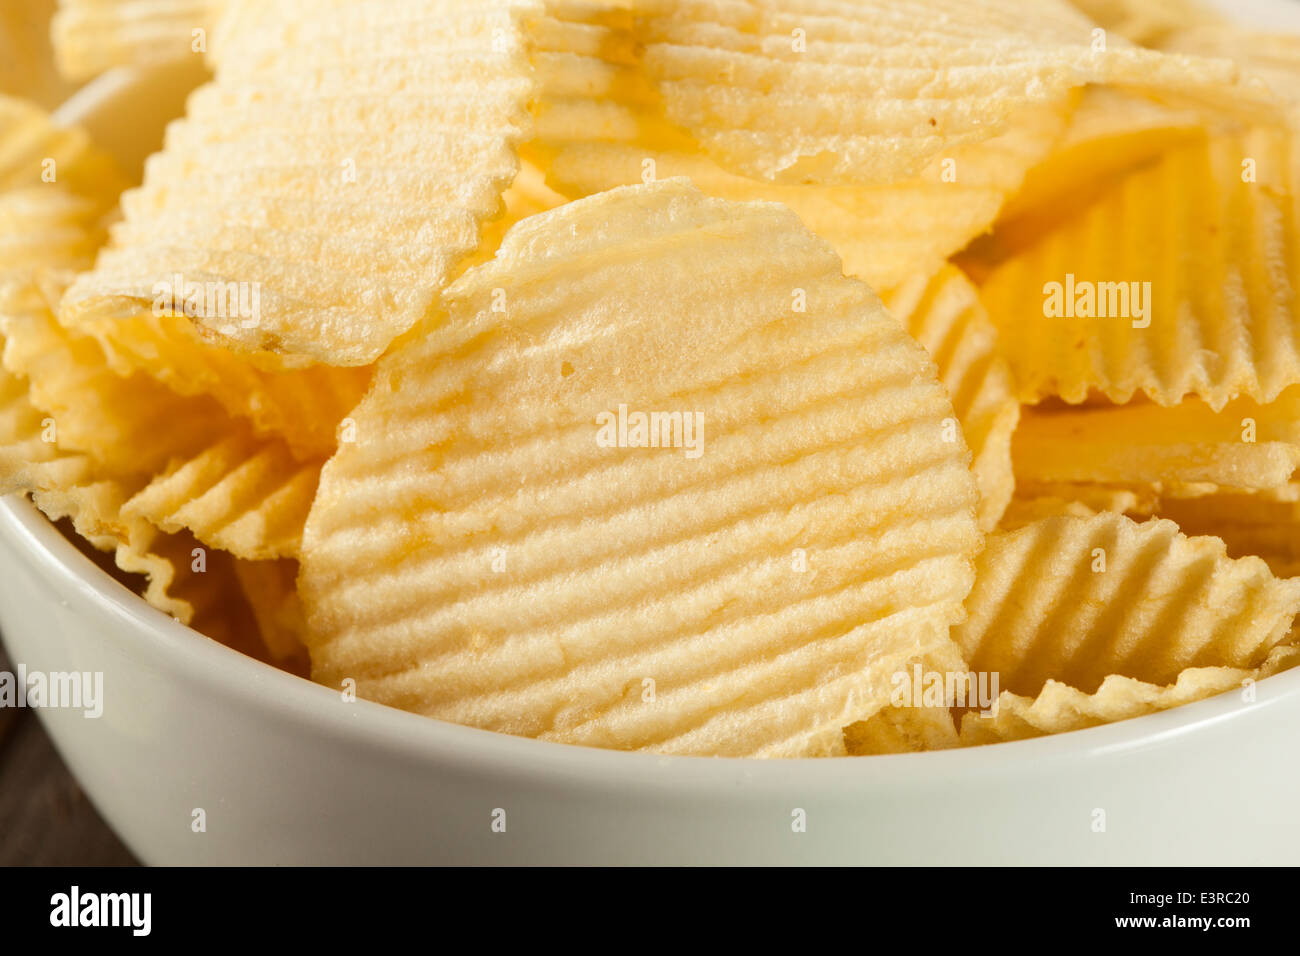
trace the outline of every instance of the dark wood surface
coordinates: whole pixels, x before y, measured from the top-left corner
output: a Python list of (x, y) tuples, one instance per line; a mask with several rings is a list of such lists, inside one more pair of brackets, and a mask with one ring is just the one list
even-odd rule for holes
[[(135, 859), (95, 810), (55, 750), (35, 713), (29, 708), (0, 708), (0, 866), (38, 865), (97, 866), (136, 865)], [(13, 671), (6, 654), (0, 644), (0, 671)]]

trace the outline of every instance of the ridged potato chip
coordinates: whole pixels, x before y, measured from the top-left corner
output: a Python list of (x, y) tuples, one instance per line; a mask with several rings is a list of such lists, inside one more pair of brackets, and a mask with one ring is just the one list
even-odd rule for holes
[(1140, 401), (1118, 406), (1092, 405), (1077, 407), (1048, 406), (1025, 410), (1011, 443), (1017, 481), (1027, 484), (1094, 484), (1148, 489), (1185, 498), (1217, 490), (1253, 491), (1286, 487), (1300, 462), (1300, 387), (1292, 387), (1267, 406), (1239, 398), (1215, 413), (1205, 401), (1189, 400), (1170, 408)]
[(1282, 577), (1300, 577), (1300, 485), (1293, 483), (1284, 488), (1255, 494), (1214, 494), (1188, 499), (1162, 497), (1156, 509), (1159, 516), (1175, 521), (1186, 534), (1214, 535), (1224, 541), (1229, 555), (1233, 557), (1258, 556), (1266, 562), (1275, 575)]
[(633, 0), (645, 68), (662, 96), (669, 120), (698, 139), (724, 168), (760, 179), (807, 183), (882, 183), (914, 175), (948, 150), (1002, 133), (1016, 111), (1036, 105), (1059, 104), (1084, 83), (1113, 83), (1157, 90), (1167, 95), (1199, 95), (1220, 105), (1271, 100), (1260, 90), (1240, 84), (1232, 63), (1168, 55), (1126, 45), (1121, 38), (1097, 38), (1094, 25), (1063, 0), (996, 0), (975, 4), (932, 0), (902, 6), (882, 0)]
[(1089, 517), (1102, 512), (1114, 512), (1134, 517), (1149, 517), (1156, 513), (1158, 496), (1154, 489), (1144, 489), (1089, 483), (1053, 483), (1023, 482), (1017, 484), (1016, 492), (1003, 515), (998, 527), (1003, 531), (1014, 530), (1047, 518), (1068, 515), (1076, 517)]
[(49, 188), (62, 187), (81, 196), (99, 199), (105, 202), (114, 201), (126, 184), (120, 171), (109, 157), (94, 147), (85, 131), (77, 127), (59, 125), (40, 107), (23, 99), (0, 95), (0, 193), (26, 187), (43, 186)]
[(997, 326), (1023, 402), (1034, 403), (1054, 394), (1076, 404), (1096, 393), (1121, 404), (1140, 393), (1165, 406), (1198, 396), (1216, 410), (1238, 395), (1267, 403), (1300, 378), (1300, 315), (1294, 276), (1300, 273), (1300, 244), (1296, 233), (1300, 182), (1292, 134), (1261, 128), (1239, 136), (1216, 136), (1165, 153), (1158, 162), (1126, 176), (1114, 190), (999, 267), (982, 286), (981, 298)]
[(1138, 44), (1165, 46), (1163, 41), (1173, 33), (1194, 25), (1218, 30), (1227, 26), (1224, 19), (1200, 0), (1069, 0), (1073, 5), (1099, 25)]
[(207, 35), (227, 0), (59, 0), (59, 9), (53, 20), (51, 32), (59, 69), (69, 80), (82, 81), (115, 66), (144, 65), (202, 55), (207, 49)]
[(516, 148), (527, 135), (533, 86), (520, 20), (531, 5), (521, 0), (396, 0), (367, 2), (275, 0), (232, 7), (213, 45), (215, 80), (191, 96), (186, 118), (169, 127), (165, 149), (147, 163), (144, 185), (123, 200), (124, 218), (95, 266), (70, 289), (62, 309), (70, 323), (87, 317), (130, 318), (151, 311), (185, 315), (211, 339), (234, 349), (278, 352), (295, 362), (353, 366), (368, 365), (430, 308), (441, 288), (479, 244), (482, 225), (500, 212), (501, 197), (519, 169)]
[(1172, 521), (1155, 519), (1141, 523), (1110, 513), (1087, 517), (1052, 517), (1009, 533), (993, 535), (977, 562), (976, 582), (966, 603), (968, 619), (953, 628), (953, 636), (975, 672), (998, 672), (1001, 690), (1034, 698), (1051, 679), (1090, 695), (1112, 674), (1160, 686), (1174, 683), (1188, 667), (1256, 668), (1287, 635), (1300, 604), (1300, 579), (1276, 579), (1259, 558), (1229, 559), (1223, 542), (1213, 537), (1186, 537)]
[(1205, 136), (1207, 119), (1203, 111), (1189, 108), (1175, 109), (1136, 94), (1104, 87), (1088, 87), (1070, 118), (1063, 136), (1042, 161), (1028, 170), (1020, 187), (1002, 208), (993, 232), (978, 239), (958, 255), (962, 268), (982, 283), (999, 263), (1025, 249), (1114, 188), (1124, 175), (1178, 145), (1191, 144)]
[(1297, 34), (1248, 30), (1231, 25), (1218, 24), (1209, 26), (1194, 22), (1181, 24), (1179, 29), (1162, 37), (1159, 47), (1167, 51), (1229, 59), (1239, 64), (1247, 75), (1258, 78), (1288, 106), (1291, 128), (1300, 126), (1300, 38)]
[(103, 352), (109, 367), (120, 376), (146, 375), (182, 395), (215, 399), (231, 416), (247, 419), (260, 437), (282, 438), (294, 455), (302, 461), (318, 460), (334, 452), (347, 416), (364, 395), (372, 375), (372, 367), (350, 368), (316, 365), (288, 369), (273, 356), (234, 352), (206, 340), (186, 317), (145, 312), (122, 318), (97, 316), (65, 311), (60, 317), (73, 333), (93, 339)]
[(888, 674), (944, 641), (970, 583), (970, 561), (981, 540), (968, 452), (931, 361), (863, 284), (843, 277), (839, 259), (783, 206), (710, 200), (682, 181), (613, 190), (525, 220), (509, 233), (494, 260), (467, 273), (445, 294), (446, 313), (382, 360), (371, 392), (355, 413), (357, 437), (328, 463), (305, 532), (300, 582), (315, 680), (334, 686), (351, 677), (362, 696), (431, 716), (519, 735), (614, 748), (717, 755), (792, 756), (843, 753), (843, 728), (878, 711), (888, 700)]
[(258, 632), (269, 660), (278, 666), (304, 676), (309, 674), (309, 663), (303, 638), (305, 626), (296, 587), (299, 565), (295, 560), (284, 559), (270, 562), (233, 561), (234, 571), (243, 595), (254, 615)]
[(570, 197), (582, 197), (620, 186), (684, 176), (708, 194), (728, 199), (783, 202), (842, 256), (846, 272), (863, 278), (879, 289), (890, 289), (914, 275), (935, 273), (947, 257), (989, 227), (1006, 198), (1017, 188), (1025, 170), (1042, 158), (1064, 129), (1067, 103), (1023, 110), (1006, 134), (955, 149), (904, 180), (873, 185), (826, 186), (772, 183), (726, 170), (703, 152), (701, 145), (667, 120), (659, 94), (639, 63), (639, 41), (630, 12), (605, 4), (549, 4), (548, 16), (537, 19), (533, 29), (537, 49), (532, 58), (538, 74), (537, 139), (526, 150), (545, 169), (549, 183)]
[(975, 746), (1030, 738), (1084, 729), (1154, 713), (1246, 687), (1255, 681), (1300, 664), (1300, 648), (1284, 646), (1274, 649), (1261, 667), (1252, 669), (1225, 667), (1195, 667), (1184, 670), (1172, 684), (1161, 686), (1117, 675), (1107, 676), (1095, 692), (1087, 693), (1050, 679), (1036, 696), (1029, 697), (1006, 693), (1000, 696), (995, 714), (988, 717), (969, 712), (963, 715), (960, 731), (960, 745)]
[(3, 365), (11, 375), (23, 377), (28, 400), (45, 414), (43, 430), (54, 436), (63, 451), (83, 454), (93, 462), (93, 474), (138, 481), (135, 495), (122, 504), (124, 520), (146, 520), (166, 532), (191, 531), (205, 544), (253, 561), (295, 556), (324, 458), (300, 463), (279, 438), (256, 438), (246, 423), (232, 418), (209, 396), (184, 397), (140, 372), (121, 377), (111, 370), (98, 344), (61, 326), (39, 296), (0, 295), (0, 331), (4, 337)]
[(191, 530), (200, 541), (250, 561), (267, 561), (299, 555), (302, 531), (315, 494), (323, 461), (302, 463), (294, 459), (283, 442), (259, 440), (237, 426), (216, 443), (204, 448), (188, 460), (175, 460), (124, 506), (124, 514), (145, 518), (164, 531)]
[(72, 87), (60, 78), (55, 68), (50, 35), (50, 20), (55, 10), (55, 0), (7, 0), (0, 8), (0, 95), (15, 96), (31, 100), (45, 108), (54, 108), (72, 92)]
[(947, 700), (927, 701), (925, 695), (926, 681), (934, 675), (944, 676), (969, 672), (964, 658), (954, 641), (949, 640), (930, 652), (909, 661), (891, 676), (891, 703), (869, 719), (847, 726), (844, 731), (846, 751), (850, 757), (949, 749), (959, 746), (958, 729), (954, 716), (955, 703)]
[(1011, 458), (1011, 439), (1020, 415), (1009, 370), (997, 347), (997, 332), (981, 306), (976, 288), (955, 268), (947, 265), (930, 280), (919, 277), (905, 284), (884, 300), (890, 311), (926, 349), (938, 365), (940, 379), (952, 397), (954, 409), (973, 454), (972, 468), (980, 494), (979, 521), (986, 532), (996, 526), (1012, 495), (1015, 483)]
[(188, 536), (165, 535), (146, 521), (122, 518), (121, 509), (131, 492), (130, 486), (116, 480), (105, 479), (32, 491), (32, 499), (51, 520), (69, 519), (76, 533), (102, 551), (113, 553), (117, 567), (126, 572), (145, 576), (147, 584), (141, 595), (150, 605), (188, 625), (195, 620), (194, 594), (207, 589), (194, 571), (197, 562), (207, 560), (201, 548), (195, 551)]

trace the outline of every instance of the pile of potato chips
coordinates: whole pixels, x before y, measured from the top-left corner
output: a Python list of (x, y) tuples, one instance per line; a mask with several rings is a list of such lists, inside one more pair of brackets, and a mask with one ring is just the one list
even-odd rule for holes
[[(154, 606), (240, 651), (342, 691), (447, 721), (559, 742), (676, 754), (788, 757), (871, 754), (977, 745), (1086, 728), (1233, 691), (1249, 707), (1259, 680), (1300, 662), (1292, 625), (1300, 607), (1300, 38), (1243, 32), (1188, 0), (915, 0), (87, 0), (22, 0), (0, 23), (0, 45), (50, 43), (43, 68), (0, 72), (0, 492), (25, 492)], [(133, 185), (87, 135), (47, 112), (57, 93), (102, 71), (199, 57), (211, 71)]]

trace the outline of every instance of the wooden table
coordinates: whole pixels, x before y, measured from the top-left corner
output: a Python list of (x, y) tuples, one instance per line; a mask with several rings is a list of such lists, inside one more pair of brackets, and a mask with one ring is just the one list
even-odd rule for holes
[[(100, 817), (58, 755), (34, 711), (27, 708), (0, 708), (0, 866), (31, 865), (98, 866), (137, 865), (137, 861)], [(0, 672), (14, 670), (0, 644)]]

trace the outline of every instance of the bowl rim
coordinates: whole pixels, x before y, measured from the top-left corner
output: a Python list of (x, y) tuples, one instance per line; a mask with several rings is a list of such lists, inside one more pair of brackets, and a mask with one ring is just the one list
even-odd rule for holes
[[(105, 616), (123, 625), (104, 633), (107, 640), (127, 635), (131, 651), (143, 654), (161, 671), (173, 671), (225, 698), (263, 712), (268, 718), (320, 734), (341, 734), (348, 741), (395, 755), (439, 762), (468, 761), (480, 771), (505, 778), (578, 779), (585, 783), (630, 787), (690, 785), (731, 788), (739, 780), (760, 788), (819, 785), (877, 785), (902, 787), (975, 775), (1020, 776), (1057, 762), (1130, 753), (1163, 744), (1211, 724), (1240, 719), (1300, 697), (1300, 667), (1260, 680), (1255, 702), (1243, 705), (1235, 690), (1165, 711), (1078, 731), (992, 745), (932, 752), (820, 759), (766, 759), (667, 755), (610, 750), (529, 739), (450, 723), (360, 699), (345, 704), (338, 692), (256, 660), (203, 635), (154, 608), (82, 554), (26, 497), (12, 494), (0, 500), (0, 539), (51, 589), (60, 604), (86, 616)], [(674, 777), (663, 774), (671, 764)]]

